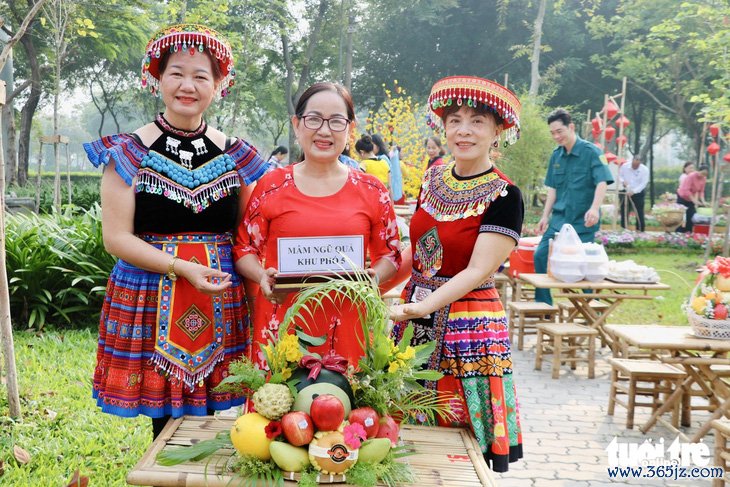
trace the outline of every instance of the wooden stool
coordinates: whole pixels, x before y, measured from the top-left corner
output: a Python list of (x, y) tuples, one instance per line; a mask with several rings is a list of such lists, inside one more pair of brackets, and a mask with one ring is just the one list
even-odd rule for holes
[(499, 295), (504, 309), (507, 310), (508, 294), (508, 290), (512, 285), (509, 277), (503, 273), (495, 273), (493, 277), (495, 286)]
[[(727, 442), (730, 437), (730, 421), (722, 419), (713, 420), (711, 424), (715, 432), (715, 444), (714, 465), (723, 468), (723, 471), (727, 471), (727, 463), (730, 458), (730, 451), (728, 447)], [(724, 487), (726, 481), (725, 478), (714, 478), (712, 485), (714, 487)], [(728, 477), (727, 473), (724, 477)]]
[[(682, 426), (689, 426), (691, 423), (691, 411), (705, 411), (714, 412), (723, 402), (715, 395), (709, 396), (705, 390), (698, 383), (694, 382), (682, 397)], [(730, 366), (726, 365), (710, 365), (711, 371), (727, 384), (730, 374)], [(706, 382), (706, 387), (711, 390), (716, 386), (710, 382)], [(693, 401), (693, 397), (698, 397), (704, 399), (698, 402)]]
[[(559, 379), (560, 364), (565, 363), (571, 363), (571, 369), (575, 370), (577, 362), (584, 361), (588, 363), (588, 378), (595, 378), (595, 338), (599, 333), (596, 329), (581, 325), (559, 323), (557, 324), (541, 324), (537, 326), (537, 343), (535, 369), (541, 371), (543, 355), (553, 353), (552, 379)], [(587, 355), (577, 353), (585, 350), (586, 344), (581, 343), (582, 339), (587, 339)]]
[[(585, 318), (581, 316), (573, 303), (569, 301), (562, 301), (557, 304), (560, 309), (560, 321), (570, 323), (579, 323), (585, 324)], [(594, 299), (589, 302), (589, 304), (592, 309), (600, 314), (608, 308), (609, 304)]]
[(516, 301), (507, 303), (510, 334), (510, 342), (514, 344), (514, 334), (516, 329), (518, 336), (518, 350), (522, 350), (524, 343), (524, 336), (527, 334), (536, 334), (536, 326), (543, 323), (555, 323), (559, 314), (559, 309), (555, 306), (539, 302)]
[[(616, 403), (627, 409), (626, 429), (633, 429), (635, 407), (652, 407), (652, 414), (662, 405), (659, 395), (663, 393), (667, 397), (679, 387), (686, 376), (686, 372), (670, 365), (653, 361), (609, 358), (608, 362), (612, 367), (608, 409), (608, 415), (613, 416)], [(677, 401), (672, 411), (672, 424), (676, 429), (679, 425), (679, 414), (681, 401)], [(636, 402), (636, 395), (651, 397), (651, 402)], [(627, 403), (617, 398), (619, 394), (627, 395)], [(638, 383), (650, 383), (650, 386), (639, 386)]]

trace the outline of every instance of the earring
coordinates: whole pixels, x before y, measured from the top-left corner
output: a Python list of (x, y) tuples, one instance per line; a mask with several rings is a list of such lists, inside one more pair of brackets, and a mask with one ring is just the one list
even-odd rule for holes
[(494, 148), (498, 148), (499, 146), (499, 139), (495, 139), (492, 145)]

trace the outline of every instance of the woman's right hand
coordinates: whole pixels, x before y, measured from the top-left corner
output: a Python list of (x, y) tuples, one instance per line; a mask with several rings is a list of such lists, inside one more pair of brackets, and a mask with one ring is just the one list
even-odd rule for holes
[(179, 259), (174, 264), (175, 271), (178, 276), (183, 277), (191, 283), (195, 289), (202, 293), (210, 295), (217, 295), (221, 293), (232, 285), (231, 274), (224, 272), (190, 261)]
[(277, 273), (277, 269), (271, 267), (264, 270), (263, 274), (259, 283), (260, 288), (263, 295), (267, 300), (275, 304), (282, 304), (284, 296), (282, 294), (273, 292), (275, 281), (275, 277)]

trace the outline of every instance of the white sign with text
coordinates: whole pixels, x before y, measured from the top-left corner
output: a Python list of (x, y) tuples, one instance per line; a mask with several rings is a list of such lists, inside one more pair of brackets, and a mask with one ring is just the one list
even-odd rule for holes
[(285, 275), (308, 274), (342, 272), (364, 268), (364, 244), (362, 236), (327, 236), (325, 237), (290, 237), (278, 239), (278, 274)]

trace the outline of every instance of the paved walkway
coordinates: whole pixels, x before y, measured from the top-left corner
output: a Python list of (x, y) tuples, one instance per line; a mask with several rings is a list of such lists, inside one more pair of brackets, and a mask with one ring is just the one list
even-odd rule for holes
[[(608, 348), (601, 349), (597, 355), (595, 379), (588, 379), (586, 365), (578, 365), (577, 370), (571, 371), (567, 365), (562, 366), (559, 380), (551, 380), (551, 364), (549, 359), (543, 362), (543, 371), (534, 371), (535, 353), (535, 336), (527, 336), (524, 351), (513, 350), (515, 378), (523, 428), (524, 458), (519, 462), (511, 464), (508, 472), (495, 475), (501, 487), (595, 487), (623, 485), (654, 486), (687, 486), (710, 487), (711, 480), (670, 481), (647, 479), (610, 479), (607, 472), (608, 462), (606, 448), (616, 436), (619, 442), (642, 442), (649, 437), (658, 442), (662, 437), (667, 449), (676, 437), (663, 425), (656, 425), (646, 436), (637, 429), (650, 415), (650, 408), (636, 408), (634, 430), (625, 429), (626, 409), (617, 405), (614, 417), (607, 415), (610, 369), (606, 359), (611, 356)], [(693, 412), (693, 425), (690, 431), (697, 431), (701, 420), (708, 417), (708, 412)], [(714, 436), (710, 433), (704, 439), (713, 453)]]

